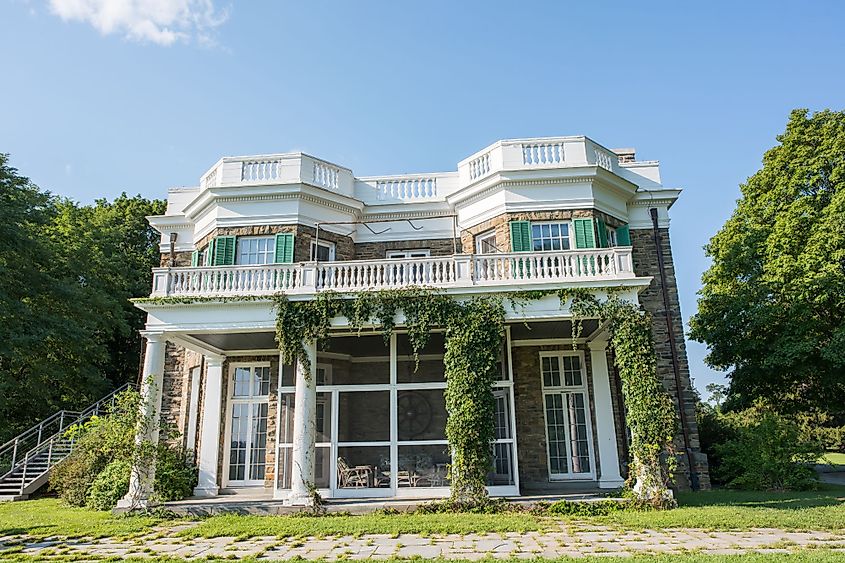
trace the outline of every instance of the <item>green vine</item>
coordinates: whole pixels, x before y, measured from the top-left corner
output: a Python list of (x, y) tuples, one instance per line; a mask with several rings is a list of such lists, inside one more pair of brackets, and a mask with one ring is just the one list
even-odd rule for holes
[(676, 505), (669, 488), (672, 473), (676, 465), (673, 442), (678, 426), (675, 405), (657, 375), (651, 316), (636, 305), (611, 294), (606, 301), (601, 302), (585, 290), (562, 290), (559, 294), (562, 306), (571, 299), (570, 309), (574, 319), (572, 332), (573, 342), (580, 338), (583, 318), (596, 318), (606, 322), (610, 337), (609, 343), (615, 353), (615, 361), (622, 384), (622, 393), (627, 412), (626, 418), (632, 432), (631, 449), (632, 459), (629, 476), (634, 494), (641, 500), (657, 508), (668, 508)]

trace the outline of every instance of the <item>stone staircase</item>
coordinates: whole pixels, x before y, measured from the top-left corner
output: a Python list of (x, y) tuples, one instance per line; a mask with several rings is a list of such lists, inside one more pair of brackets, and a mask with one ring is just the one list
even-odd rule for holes
[(47, 482), (51, 469), (63, 460), (74, 450), (74, 441), (67, 436), (67, 430), (75, 425), (83, 423), (93, 416), (106, 413), (118, 394), (130, 388), (135, 388), (134, 384), (127, 384), (112, 392), (82, 411), (59, 411), (0, 446), (0, 501), (25, 500)]

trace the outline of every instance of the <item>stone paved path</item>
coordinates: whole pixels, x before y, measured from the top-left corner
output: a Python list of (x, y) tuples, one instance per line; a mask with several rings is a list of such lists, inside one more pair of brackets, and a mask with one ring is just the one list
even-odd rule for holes
[(789, 531), (774, 529), (755, 529), (747, 531), (709, 531), (689, 529), (632, 531), (596, 526), (564, 524), (556, 531), (431, 536), (411, 535), (367, 535), (359, 537), (299, 538), (258, 537), (247, 539), (228, 537), (187, 539), (175, 535), (178, 529), (170, 528), (124, 540), (111, 539), (31, 540), (19, 537), (0, 538), (0, 561), (14, 554), (23, 554), (45, 561), (61, 558), (82, 561), (87, 559), (165, 556), (191, 559), (213, 557), (232, 559), (251, 556), (264, 560), (278, 560), (296, 558), (333, 560), (402, 557), (471, 559), (516, 557), (521, 558), (599, 555), (625, 555), (669, 553), (739, 554), (754, 551), (771, 553), (796, 551), (805, 548), (821, 548), (845, 552), (845, 532)]

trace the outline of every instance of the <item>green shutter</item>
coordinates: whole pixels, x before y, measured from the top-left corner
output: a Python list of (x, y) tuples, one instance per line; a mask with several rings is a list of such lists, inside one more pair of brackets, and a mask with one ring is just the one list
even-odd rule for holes
[(195, 249), (192, 253), (191, 258), (191, 267), (197, 267), (199, 264), (199, 251)]
[(587, 248), (595, 248), (595, 241), (593, 219), (591, 218), (573, 219), (575, 235), (576, 248), (580, 249)]
[(213, 260), (212, 264), (215, 266), (228, 265), (234, 265), (235, 261), (236, 236), (220, 236), (214, 239)]
[(607, 228), (606, 224), (602, 218), (598, 218), (596, 219), (599, 247), (603, 248), (607, 248), (608, 246)]
[(622, 246), (630, 246), (631, 244), (629, 224), (625, 224), (617, 228), (616, 232), (617, 238), (617, 245)]
[(214, 239), (211, 239), (205, 250), (204, 257), (204, 266), (211, 266), (212, 264), (213, 253), (214, 243)]
[(532, 250), (531, 229), (531, 225), (529, 221), (510, 221), (511, 250), (514, 252), (526, 252)]
[(275, 235), (275, 263), (293, 263), (294, 253), (294, 235), (291, 233), (280, 233)]

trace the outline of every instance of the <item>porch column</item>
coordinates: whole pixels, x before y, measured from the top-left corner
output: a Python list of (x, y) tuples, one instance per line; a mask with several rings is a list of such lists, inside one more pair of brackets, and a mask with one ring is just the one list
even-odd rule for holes
[(305, 350), (310, 364), (307, 368), (303, 362), (296, 363), (293, 432), (291, 491), (285, 504), (293, 506), (309, 506), (312, 502), (309, 489), (315, 484), (315, 449), (316, 427), (316, 342), (305, 342)]
[(607, 340), (596, 340), (588, 343), (591, 361), (594, 401), (596, 412), (596, 440), (598, 444), (600, 468), (599, 488), (618, 488), (624, 484), (620, 474), (616, 432), (614, 420), (610, 386), (609, 373), (606, 354)]
[[(142, 422), (136, 435), (135, 442), (139, 445), (145, 442), (158, 443), (160, 423), (159, 419), (162, 397), (163, 374), (165, 366), (165, 354), (166, 340), (162, 333), (144, 332), (143, 335), (147, 340), (142, 374), (140, 415)], [(146, 508), (152, 491), (155, 471), (154, 461), (134, 460), (130, 476), (129, 492), (118, 502), (117, 508), (127, 510)]]
[(194, 496), (215, 496), (219, 493), (218, 478), (219, 451), (223, 439), (221, 433), (221, 411), (223, 387), (223, 363), (226, 357), (205, 355), (206, 375), (203, 397), (201, 430), (198, 457), (197, 455), (199, 469), (198, 484), (194, 491)]

